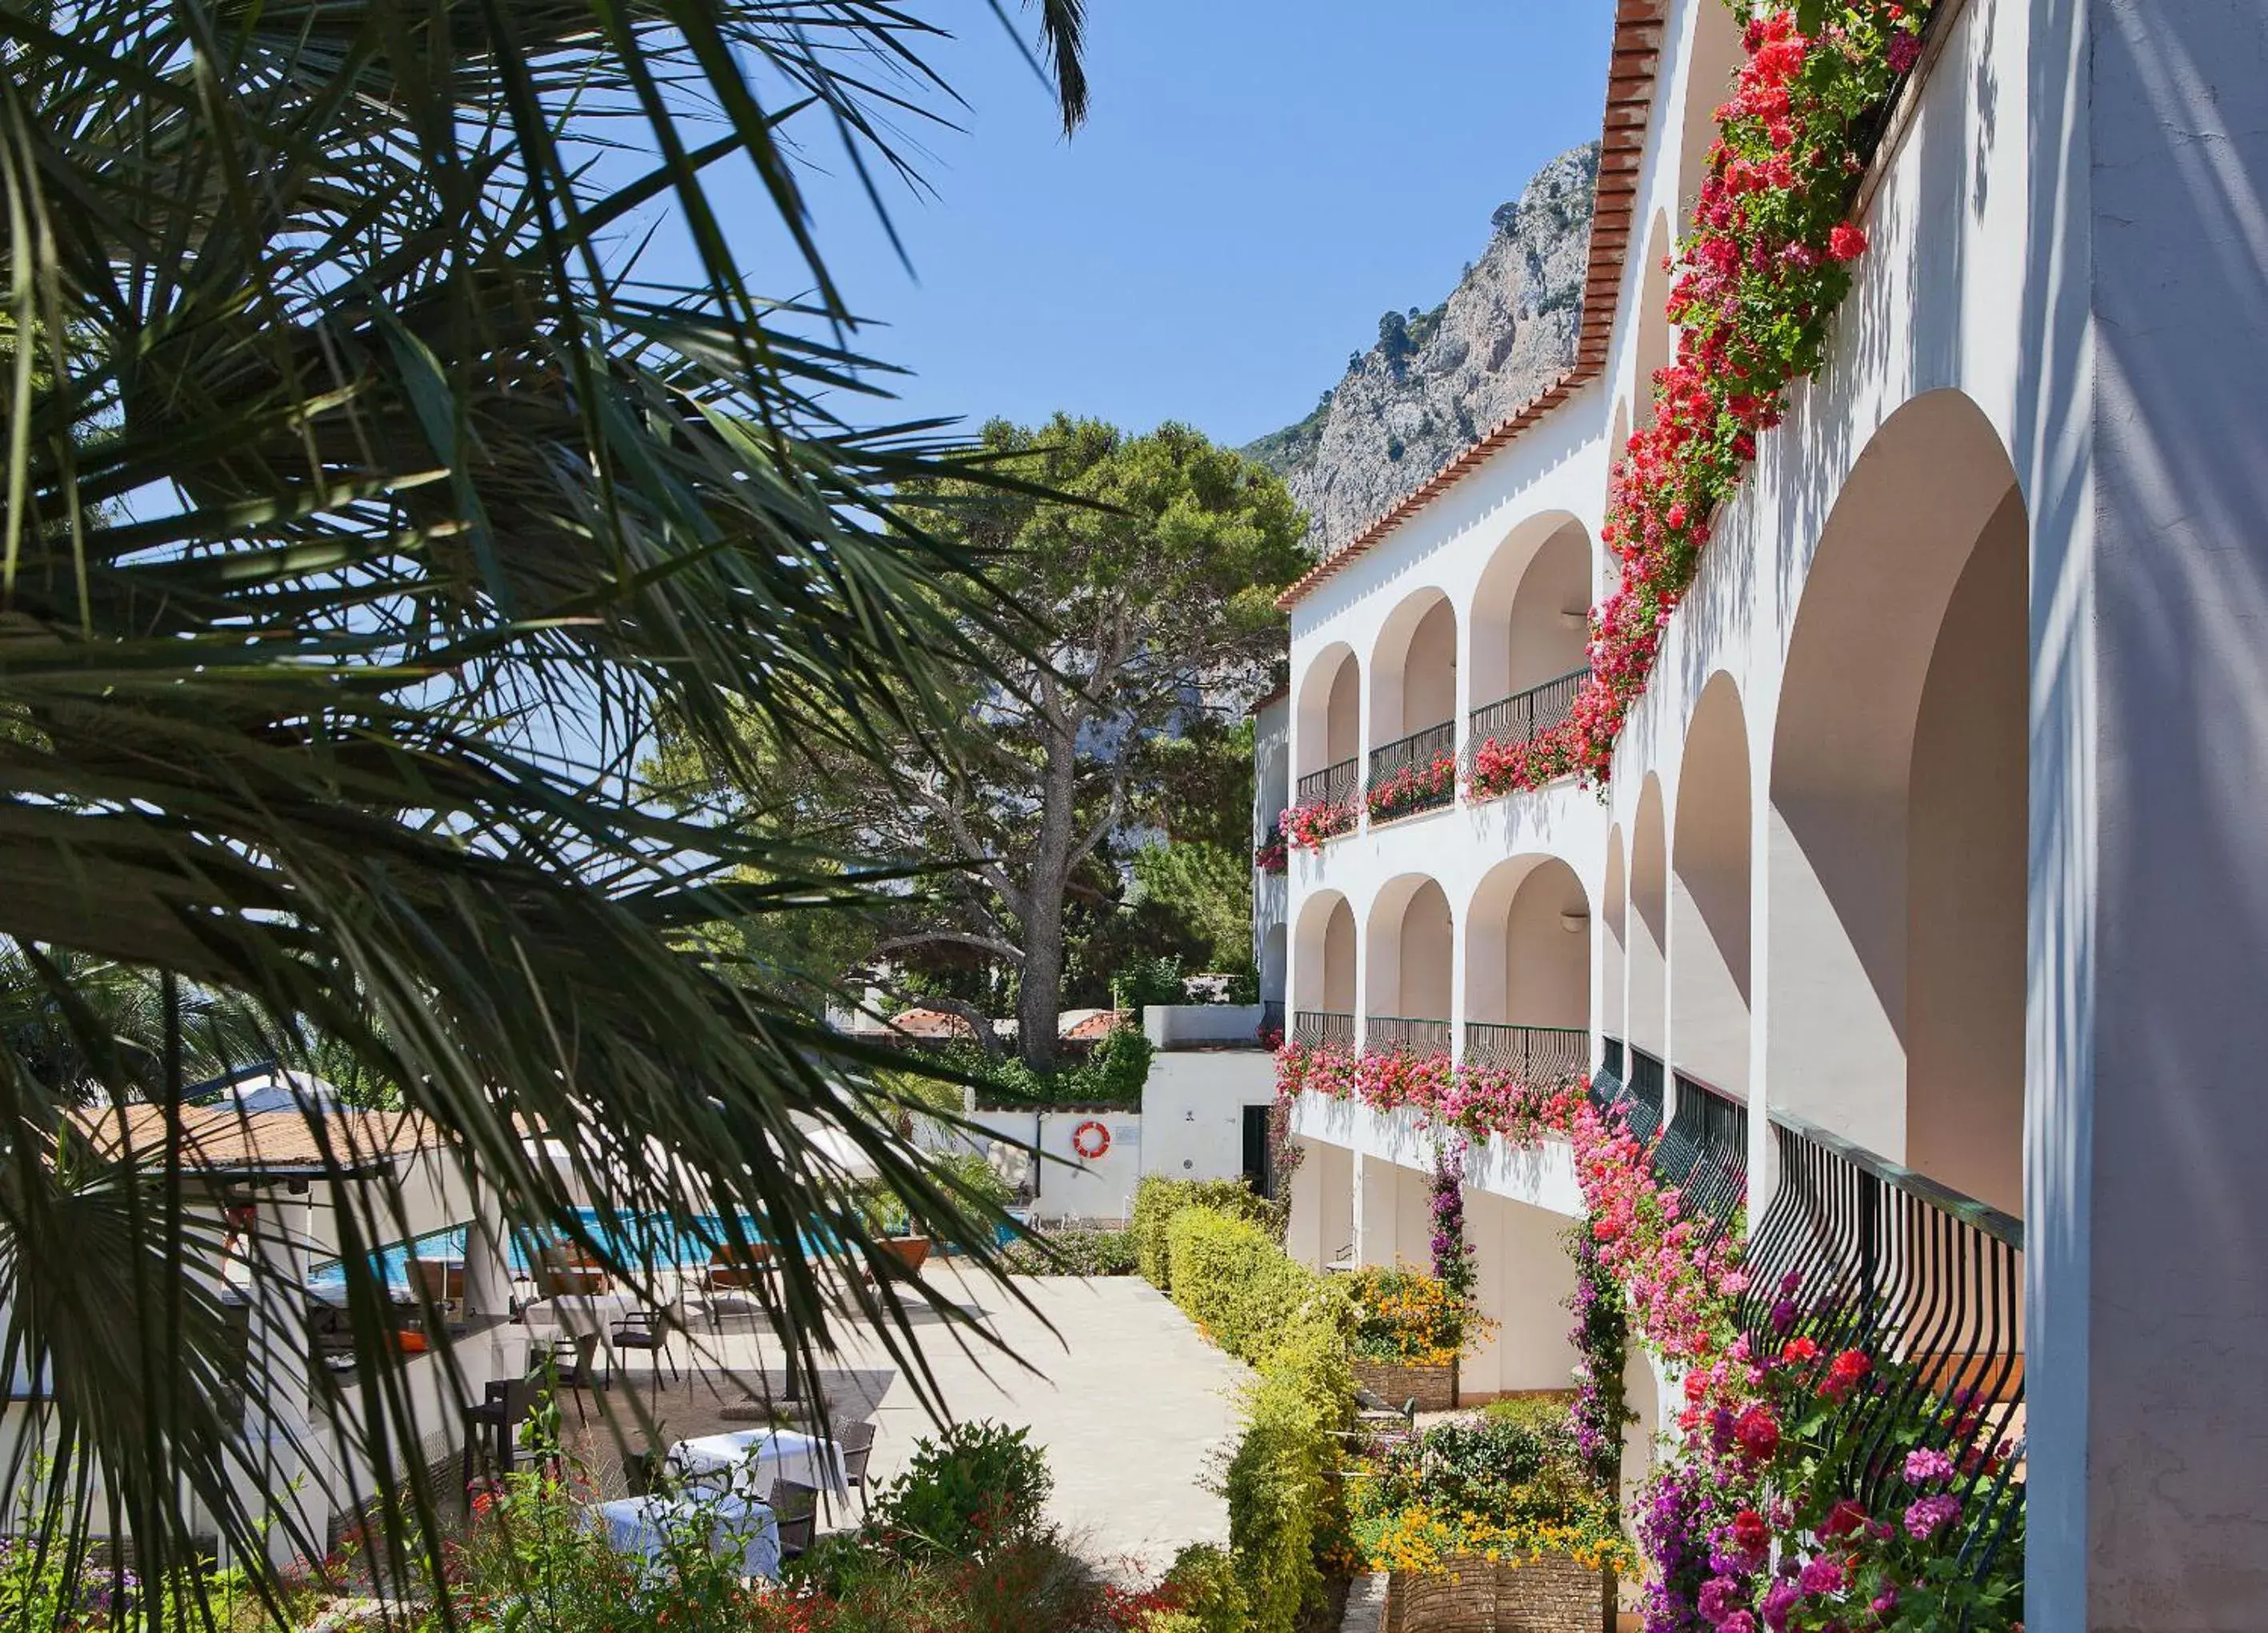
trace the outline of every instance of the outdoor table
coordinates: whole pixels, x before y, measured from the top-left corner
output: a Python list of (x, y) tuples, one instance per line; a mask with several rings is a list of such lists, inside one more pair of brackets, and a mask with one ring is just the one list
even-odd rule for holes
[(714, 1556), (739, 1557), (741, 1576), (778, 1578), (782, 1548), (777, 1520), (768, 1504), (730, 1490), (693, 1497), (656, 1495), (605, 1502), (586, 1510), (586, 1524), (600, 1531), (614, 1551), (658, 1565), (663, 1559), (671, 1531), (707, 1518), (711, 1528), (710, 1548)]
[(735, 1489), (767, 1495), (773, 1479), (783, 1479), (848, 1497), (840, 1450), (833, 1442), (791, 1431), (760, 1429), (722, 1433), (680, 1441), (671, 1448), (667, 1466), (681, 1478), (695, 1481), (728, 1475)]

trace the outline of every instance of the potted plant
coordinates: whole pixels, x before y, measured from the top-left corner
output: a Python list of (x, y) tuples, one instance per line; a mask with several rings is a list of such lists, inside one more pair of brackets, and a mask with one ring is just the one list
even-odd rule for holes
[(1414, 1400), (1419, 1411), (1449, 1410), (1457, 1401), (1456, 1363), (1464, 1350), (1484, 1339), (1493, 1328), (1444, 1281), (1403, 1263), (1361, 1268), (1352, 1276), (1350, 1288), (1359, 1313), (1351, 1347), (1356, 1382), (1395, 1405)]

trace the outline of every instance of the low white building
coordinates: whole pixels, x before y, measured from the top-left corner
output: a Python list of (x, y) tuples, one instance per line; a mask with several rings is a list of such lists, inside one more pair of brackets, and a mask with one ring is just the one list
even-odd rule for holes
[[(1903, 1199), (1958, 1194), (2016, 1269), (2003, 1331), (1963, 1314), (1960, 1339), (2011, 1363), (2027, 1432), (2029, 1628), (2268, 1627), (2268, 1415), (2244, 1385), (2268, 1349), (2258, 1267), (2268, 1244), (2268, 1120), (2249, 1063), (2267, 1053), (2268, 809), (2268, 424), (2257, 409), (2268, 328), (2268, 11), (2134, 0), (1937, 1), (1924, 55), (1861, 180), (1852, 218), (1871, 239), (1815, 378), (1797, 388), (1714, 533), (1616, 750), (1611, 786), (1447, 798), (1291, 855), (1287, 989), (1294, 1035), (1312, 1042), (1605, 1068), (1745, 1175), (1762, 1257), (1818, 1163), (1853, 1164)], [(1580, 360), (1568, 376), (1290, 592), (1292, 800), (1350, 800), (1402, 766), (1547, 727), (1566, 711), (1587, 663), (1587, 610), (1616, 580), (1602, 537), (1611, 470), (1675, 348), (1664, 267), (1691, 211), (1742, 39), (1716, 0), (1621, 0)], [(1554, 1238), (1578, 1207), (1563, 1149), (1478, 1154), (1467, 1188), (1498, 1341), (1469, 1376), (1482, 1390), (1564, 1387), (1565, 1259)], [(1420, 1259), (1434, 1136), (1416, 1116), (1308, 1100), (1292, 1239), (1311, 1261)]]

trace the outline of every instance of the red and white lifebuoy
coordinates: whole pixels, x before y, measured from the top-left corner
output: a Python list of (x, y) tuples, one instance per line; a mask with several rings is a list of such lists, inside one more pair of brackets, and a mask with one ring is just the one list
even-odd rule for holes
[(1106, 1155), (1111, 1145), (1110, 1132), (1100, 1121), (1089, 1120), (1080, 1123), (1073, 1131), (1071, 1137), (1072, 1149), (1077, 1155), (1085, 1160), (1096, 1160)]

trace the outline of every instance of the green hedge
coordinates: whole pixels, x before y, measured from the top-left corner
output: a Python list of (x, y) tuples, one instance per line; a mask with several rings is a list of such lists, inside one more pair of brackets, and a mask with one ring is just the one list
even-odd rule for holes
[(1167, 1232), (1170, 1220), (1178, 1211), (1193, 1207), (1265, 1224), (1273, 1217), (1269, 1204), (1241, 1180), (1214, 1181), (1176, 1180), (1152, 1175), (1139, 1181), (1129, 1228), (1133, 1239), (1138, 1272), (1161, 1291), (1171, 1292), (1171, 1274)]
[(1246, 1398), (1247, 1428), (1227, 1465), (1225, 1484), (1233, 1558), (1249, 1618), (1250, 1633), (1292, 1633), (1324, 1603), (1324, 1578), (1320, 1561), (1346, 1539), (1346, 1512), (1336, 1473), (1343, 1461), (1341, 1436), (1352, 1426), (1353, 1385), (1344, 1326), (1335, 1319), (1328, 1298), (1306, 1306), (1274, 1345)]
[(1258, 1368), (1299, 1323), (1312, 1319), (1344, 1335), (1356, 1314), (1344, 1291), (1286, 1255), (1263, 1225), (1199, 1207), (1189, 1207), (1173, 1215), (1167, 1229), (1171, 1297), (1223, 1349)]
[(1339, 1436), (1352, 1426), (1353, 1386), (1348, 1352), (1358, 1311), (1341, 1284), (1292, 1261), (1240, 1201), (1233, 1213), (1193, 1203), (1192, 1187), (1152, 1192), (1147, 1217), (1138, 1201), (1135, 1232), (1140, 1243), (1145, 1221), (1164, 1240), (1162, 1282), (1176, 1303), (1219, 1347), (1254, 1365), (1257, 1375), (1245, 1395), (1246, 1429), (1225, 1471), (1232, 1560), (1251, 1633), (1292, 1633), (1323, 1603), (1322, 1556), (1346, 1536), (1345, 1513), (1336, 1472), (1343, 1460)]

